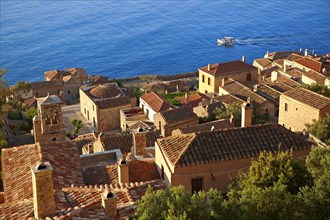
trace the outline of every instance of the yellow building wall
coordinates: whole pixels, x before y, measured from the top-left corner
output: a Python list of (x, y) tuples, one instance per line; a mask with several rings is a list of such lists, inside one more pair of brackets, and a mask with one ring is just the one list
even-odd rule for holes
[[(297, 101), (288, 97), (284, 95), (280, 95), (279, 114), (279, 119), (278, 123), (285, 126), (285, 127), (290, 129), (293, 131), (302, 131), (306, 128), (305, 124), (308, 123), (313, 123), (313, 119), (318, 120), (320, 115), (320, 113), (319, 109), (317, 109)], [(287, 103), (287, 112), (285, 109), (285, 103)]]

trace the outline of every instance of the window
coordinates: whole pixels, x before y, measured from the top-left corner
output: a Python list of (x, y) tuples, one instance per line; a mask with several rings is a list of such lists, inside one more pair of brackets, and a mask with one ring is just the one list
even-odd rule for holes
[(84, 108), (84, 113), (86, 116), (86, 108)]
[(251, 73), (247, 73), (246, 77), (246, 81), (249, 82), (251, 81)]
[(95, 108), (93, 104), (93, 111), (95, 111)]
[(35, 96), (38, 97), (38, 91)]
[(52, 141), (56, 141), (56, 137), (54, 137), (53, 136)]
[(285, 103), (285, 109), (283, 110), (288, 111), (288, 105), (289, 104)]
[(202, 75), (202, 80), (203, 84), (205, 81), (205, 77), (206, 76)]
[(159, 121), (159, 130), (161, 133), (162, 128), (161, 130), (161, 121)]
[(161, 167), (161, 177), (164, 181), (164, 168), (162, 164)]
[(205, 93), (208, 93), (207, 89), (206, 91), (205, 89)]
[(67, 94), (70, 94), (71, 93), (69, 89), (67, 92)]
[(211, 83), (211, 80), (209, 76), (208, 78), (208, 85), (212, 84)]
[(192, 193), (200, 191), (204, 190), (203, 189), (203, 185), (202, 187), (203, 183), (203, 179), (201, 178), (195, 178), (191, 180), (192, 189)]
[(268, 113), (268, 109), (265, 109), (265, 113)]

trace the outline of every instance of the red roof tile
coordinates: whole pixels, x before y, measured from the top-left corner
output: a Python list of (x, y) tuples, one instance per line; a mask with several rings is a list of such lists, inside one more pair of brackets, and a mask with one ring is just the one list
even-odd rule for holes
[(321, 110), (322, 109), (330, 105), (330, 98), (324, 96), (304, 88), (297, 88), (292, 90), (291, 90), (282, 94), (283, 96), (287, 96), (300, 102), (313, 107)]
[(229, 74), (235, 72), (244, 71), (248, 71), (252, 70), (257, 69), (257, 68), (247, 63), (242, 61), (237, 60), (235, 61), (231, 61), (222, 63), (212, 64), (211, 67), (210, 71), (208, 70), (208, 66), (206, 66), (199, 69), (201, 70), (212, 75), (218, 76), (219, 75), (224, 75)]
[(308, 68), (318, 72), (321, 72), (322, 68), (322, 63), (307, 57), (303, 57), (303, 58), (298, 59), (294, 62), (296, 62)]
[(317, 82), (317, 83), (324, 84), (324, 82), (326, 78), (326, 76), (322, 75), (323, 74), (317, 72), (313, 70), (311, 70), (309, 71), (304, 73), (304, 77), (305, 76)]
[[(90, 185), (105, 184), (119, 184), (118, 175), (118, 163), (104, 166), (93, 167), (87, 168), (84, 172), (84, 176), (86, 183)], [(160, 177), (158, 173), (157, 169), (153, 160), (151, 161), (146, 161), (134, 160), (129, 162), (129, 182), (144, 182), (159, 179)]]
[(177, 100), (183, 105), (185, 105), (191, 108), (197, 107), (201, 101), (202, 102), (204, 100), (210, 100), (210, 98), (204, 94), (198, 93), (193, 93), (195, 94), (188, 95), (188, 101), (187, 105), (185, 102), (185, 98), (184, 96), (182, 97), (178, 97)]
[(265, 150), (274, 152), (278, 151), (280, 145), (280, 150), (290, 150), (288, 149), (298, 150), (310, 148), (313, 143), (309, 141), (304, 137), (293, 132), (277, 124), (265, 124), (251, 127), (249, 127), (228, 129), (216, 131), (204, 132), (193, 134), (187, 134), (174, 136), (158, 139), (157, 143), (161, 150), (169, 160), (172, 165), (177, 166), (186, 166), (200, 164), (212, 163), (225, 160), (231, 160), (243, 158), (256, 157), (259, 155), (260, 151)]
[(234, 104), (239, 105), (243, 104), (245, 100), (243, 100), (233, 95), (229, 94), (225, 95), (224, 95), (216, 97), (215, 99), (222, 103), (227, 105), (230, 104)]
[(184, 121), (198, 120), (198, 118), (191, 108), (183, 107), (179, 108), (178, 108), (165, 111), (159, 113), (167, 124), (178, 123), (180, 123)]
[(179, 129), (181, 133), (182, 134), (195, 133), (200, 132), (211, 131), (212, 127), (214, 130), (227, 129), (225, 128), (230, 128), (234, 127), (230, 124), (230, 120), (228, 119), (220, 119), (222, 120), (211, 121), (211, 122), (195, 125)]
[(76, 146), (69, 142), (50, 142), (52, 143), (34, 144), (4, 149), (2, 151), (2, 157), (3, 179), (5, 198), (5, 202), (13, 202), (18, 201), (32, 197), (32, 175), (30, 170), (30, 166), (41, 160), (49, 161), (53, 168), (53, 180), (54, 188), (58, 190), (66, 186), (73, 184), (83, 184), (82, 172), (81, 168), (79, 155)]
[(152, 92), (149, 92), (140, 97), (143, 100), (156, 112), (159, 112), (167, 110), (171, 108), (174, 108), (173, 104), (166, 100), (166, 98), (156, 92), (150, 91)]
[(262, 58), (258, 59), (256, 59), (253, 61), (257, 63), (264, 68), (268, 68), (272, 67), (272, 62), (267, 58)]

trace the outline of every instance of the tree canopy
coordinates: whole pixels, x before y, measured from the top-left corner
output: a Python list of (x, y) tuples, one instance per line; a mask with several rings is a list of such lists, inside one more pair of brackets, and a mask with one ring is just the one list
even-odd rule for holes
[(311, 124), (306, 124), (307, 130), (310, 133), (314, 135), (329, 145), (330, 145), (330, 113), (327, 113), (325, 117), (321, 118), (320, 119), (316, 121), (316, 120)]
[(248, 172), (243, 175), (242, 173), (236, 178), (225, 197), (217, 190), (211, 189), (207, 192), (199, 192), (192, 195), (186, 191), (182, 186), (174, 187), (170, 187), (166, 190), (152, 191), (150, 187), (147, 192), (137, 204), (138, 219), (227, 219), (231, 220), (241, 219), (245, 220), (256, 219), (328, 219), (330, 215), (330, 184), (328, 183), (330, 178), (330, 148), (325, 148), (313, 147), (309, 155), (306, 160), (306, 166), (300, 161), (293, 159), (292, 151), (274, 153), (262, 152), (257, 160), (253, 161)]

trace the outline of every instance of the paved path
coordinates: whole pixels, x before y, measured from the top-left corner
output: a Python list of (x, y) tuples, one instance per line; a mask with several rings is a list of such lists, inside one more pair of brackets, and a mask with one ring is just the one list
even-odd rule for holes
[(70, 105), (62, 107), (62, 113), (64, 126), (66, 130), (67, 133), (70, 132), (74, 129), (74, 127), (71, 123), (71, 122), (73, 119), (77, 119), (82, 121), (83, 127), (79, 130), (79, 134), (77, 135), (91, 133), (95, 130), (94, 129), (91, 123), (87, 122), (87, 121), (80, 112), (80, 104), (76, 104), (74, 105)]

